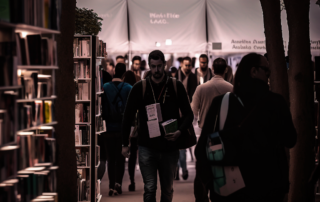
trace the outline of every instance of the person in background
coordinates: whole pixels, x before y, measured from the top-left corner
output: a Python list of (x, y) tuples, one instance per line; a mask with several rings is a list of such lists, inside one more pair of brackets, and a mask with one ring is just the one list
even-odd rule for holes
[(131, 71), (133, 71), (135, 75), (136, 79), (137, 82), (141, 80), (142, 72), (140, 68), (141, 64), (141, 57), (139, 56), (135, 56), (132, 58), (132, 62)]
[(106, 68), (105, 70), (109, 73), (111, 77), (113, 77), (115, 73), (115, 67), (114, 63), (112, 59), (109, 59), (105, 60), (106, 64), (105, 62)]
[(103, 87), (104, 91), (104, 99), (102, 104), (103, 110), (102, 114), (103, 118), (106, 122), (107, 131), (106, 133), (105, 146), (108, 154), (107, 157), (108, 165), (109, 189), (109, 196), (115, 195), (122, 194), (122, 181), (125, 169), (125, 158), (121, 154), (122, 147), (121, 134), (121, 127), (123, 115), (129, 94), (132, 87), (129, 83), (122, 82), (121, 78), (126, 71), (126, 65), (122, 63), (118, 63), (115, 68), (115, 74), (111, 82), (105, 83)]
[[(161, 202), (171, 202), (173, 197), (173, 180), (178, 159), (179, 154), (177, 142), (179, 135), (186, 135), (187, 128), (191, 126), (193, 118), (193, 114), (190, 106), (186, 92), (181, 82), (177, 81), (176, 86), (177, 90), (175, 90), (174, 84), (171, 78), (167, 76), (165, 70), (166, 61), (163, 53), (158, 50), (150, 52), (148, 60), (150, 68), (151, 76), (147, 77), (145, 81), (146, 87), (143, 94), (143, 84), (144, 80), (140, 81), (134, 85), (130, 93), (127, 104), (124, 116), (122, 136), (123, 145), (122, 154), (127, 158), (129, 154), (128, 142), (132, 123), (138, 109), (139, 111), (139, 125), (138, 132), (139, 136), (138, 140), (139, 152), (139, 163), (144, 184), (144, 202), (156, 202), (156, 197), (158, 173), (161, 187)], [(181, 110), (182, 118), (178, 123), (178, 131), (166, 134), (164, 130), (157, 121), (148, 121), (146, 106), (156, 103), (160, 105), (162, 120), (165, 121), (172, 119), (180, 119), (179, 109)], [(154, 123), (155, 130), (149, 130), (148, 125)]]
[[(137, 143), (137, 131), (133, 131), (134, 133), (135, 134), (130, 134), (130, 154), (128, 162), (128, 171), (131, 184), (128, 186), (129, 191), (135, 191), (135, 172), (137, 157), (138, 146)], [(133, 87), (135, 83), (139, 81), (136, 80), (136, 76), (133, 71), (127, 71), (123, 76), (123, 82), (129, 83)], [(137, 124), (137, 119), (135, 119), (132, 125), (134, 128)]]
[(169, 74), (171, 77), (175, 77), (175, 76), (177, 72), (177, 68), (173, 66), (169, 69)]
[[(216, 58), (213, 63), (213, 68), (215, 76), (205, 83), (197, 87), (197, 88), (193, 96), (193, 100), (191, 104), (195, 119), (197, 119), (199, 113), (199, 128), (201, 129), (204, 123), (206, 114), (210, 107), (213, 99), (218, 96), (224, 94), (228, 92), (232, 92), (233, 86), (228, 82), (223, 79), (227, 71), (227, 65), (225, 60), (221, 58)], [(194, 194), (197, 202), (208, 202), (208, 187), (204, 184), (203, 184), (199, 178), (200, 174), (196, 172), (196, 176), (194, 182)], [(196, 171), (201, 171), (201, 169), (197, 169), (199, 166), (197, 160), (196, 165)]]
[(200, 67), (195, 69), (195, 74), (197, 78), (197, 85), (200, 85), (207, 82), (208, 81), (214, 76), (211, 70), (208, 66), (208, 61), (209, 63), (208, 56), (205, 54), (201, 54), (199, 58)]
[(233, 79), (234, 81), (233, 76), (233, 71), (231, 66), (227, 66), (227, 72), (224, 77), (224, 80), (232, 84), (233, 84)]
[[(236, 73), (233, 92), (229, 97), (229, 108), (223, 130), (213, 128), (218, 117), (221, 106), (223, 95), (214, 98), (205, 118), (201, 135), (195, 150), (195, 154), (198, 162), (197, 172), (201, 181), (210, 186), (210, 198), (212, 202), (225, 202), (229, 201), (240, 202), (244, 201), (249, 202), (283, 202), (285, 194), (289, 191), (289, 169), (284, 148), (291, 148), (296, 144), (297, 138), (297, 134), (292, 119), (289, 107), (285, 100), (281, 95), (269, 91), (268, 80), (270, 73), (268, 61), (261, 55), (254, 53), (250, 53), (242, 58)], [(222, 196), (217, 193), (213, 185), (213, 175), (211, 166), (216, 164), (207, 160), (207, 146), (208, 136), (214, 132), (218, 132), (217, 134), (221, 139), (222, 144), (229, 148), (230, 165), (239, 166), (245, 187), (227, 196)], [(225, 166), (224, 162), (220, 162), (218, 166)]]
[[(190, 57), (186, 57), (182, 60), (181, 67), (177, 72), (175, 76), (176, 79), (177, 77), (177, 80), (181, 81), (185, 88), (188, 95), (189, 101), (192, 102), (192, 97), (194, 93), (197, 86), (197, 79), (194, 73), (193, 74), (191, 70), (192, 68), (191, 63), (191, 59)], [(182, 149), (179, 153), (179, 160), (176, 173), (176, 180), (180, 179), (179, 178), (179, 167), (183, 168), (182, 169), (182, 179), (187, 180), (189, 175), (188, 172), (187, 168), (186, 155), (186, 149)]]
[(121, 63), (125, 64), (125, 58), (123, 56), (119, 55), (116, 57), (116, 64)]

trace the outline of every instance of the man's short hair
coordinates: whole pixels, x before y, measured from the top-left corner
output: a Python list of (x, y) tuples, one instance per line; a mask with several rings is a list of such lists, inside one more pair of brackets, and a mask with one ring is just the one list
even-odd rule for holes
[(132, 58), (132, 62), (133, 64), (135, 60), (139, 60), (141, 63), (141, 57), (139, 56), (135, 56)]
[(191, 58), (187, 56), (188, 57), (185, 57), (184, 56), (183, 61), (188, 60), (190, 63), (191, 65), (192, 61)]
[(214, 74), (223, 75), (226, 69), (227, 65), (226, 61), (222, 58), (218, 58), (214, 60), (213, 65)]
[(154, 60), (158, 60), (160, 59), (164, 64), (165, 62), (165, 58), (163, 52), (159, 50), (155, 50), (153, 51), (149, 54), (148, 61), (149, 65), (152, 58)]
[(125, 59), (123, 56), (119, 55), (116, 57), (116, 60), (121, 59)]
[(208, 63), (209, 61), (208, 56), (205, 54), (201, 54), (199, 58), (199, 59), (202, 58), (206, 58)]
[(126, 71), (126, 65), (123, 63), (118, 63), (115, 68), (115, 73), (114, 78), (122, 78), (123, 75)]

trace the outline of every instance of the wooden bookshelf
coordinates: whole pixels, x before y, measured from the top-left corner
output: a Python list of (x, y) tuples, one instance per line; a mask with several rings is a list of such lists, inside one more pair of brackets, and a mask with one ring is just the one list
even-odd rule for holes
[[(60, 31), (22, 23), (12, 23), (11, 15), (8, 23), (0, 19), (0, 39), (2, 48), (8, 48), (6, 52), (2, 51), (0, 56), (6, 59), (4, 67), (0, 71), (0, 156), (2, 162), (7, 163), (0, 165), (0, 169), (3, 174), (0, 176), (1, 194), (14, 196), (15, 198), (7, 199), (13, 202), (24, 201), (33, 201), (34, 199), (43, 197), (42, 191), (58, 199), (57, 191), (55, 186), (49, 186), (57, 183), (56, 174), (58, 168), (56, 165), (56, 145), (54, 127), (59, 122), (55, 121), (54, 112), (55, 110), (54, 105), (57, 98), (55, 90), (55, 71), (59, 68), (57, 65), (57, 57), (56, 34), (60, 34)], [(34, 15), (32, 19), (36, 21), (40, 19), (35, 14), (40, 12), (38, 7), (27, 7), (26, 4), (23, 8), (25, 16)], [(60, 19), (60, 7), (49, 7), (49, 9), (54, 9), (58, 15), (51, 14), (55, 19)], [(41, 74), (50, 77), (45, 82), (43, 77), (39, 76)], [(8, 10), (16, 12), (10, 3)], [(59, 20), (55, 23), (51, 22), (50, 26), (59, 25)], [(18, 19), (25, 23), (27, 19)], [(31, 64), (42, 64), (40, 65), (29, 65)], [(30, 133), (24, 136), (23, 133)], [(3, 198), (0, 195), (0, 202)], [(30, 96), (25, 94), (30, 92)], [(31, 37), (37, 37), (36, 40)], [(37, 96), (38, 91), (40, 96)], [(55, 1), (59, 3), (60, 0)]]
[[(76, 118), (75, 123), (76, 127), (75, 134), (75, 139), (78, 140), (82, 134), (79, 133), (81, 127), (90, 126), (90, 145), (75, 145), (75, 149), (79, 149), (78, 153), (85, 153), (82, 148), (89, 150), (89, 166), (77, 166), (77, 169), (89, 170), (89, 176), (86, 176), (85, 181), (90, 180), (89, 193), (89, 197), (84, 199), (79, 197), (77, 201), (88, 201), (95, 202), (101, 200), (101, 195), (94, 196), (96, 192), (97, 172), (97, 168), (100, 163), (100, 159), (97, 159), (97, 148), (100, 149), (97, 145), (97, 136), (105, 131), (103, 131), (96, 133), (96, 124), (96, 120), (101, 118), (102, 110), (97, 106), (101, 106), (101, 99), (96, 99), (103, 94), (101, 83), (101, 57), (97, 55), (97, 41), (99, 40), (97, 36), (87, 35), (75, 35), (74, 38), (74, 79), (76, 90), (75, 106), (76, 112), (75, 114)], [(80, 120), (86, 116), (90, 117), (89, 121)], [(89, 87), (90, 91), (86, 92), (84, 85)], [(90, 98), (82, 100), (83, 96)], [(85, 109), (89, 109), (90, 113), (88, 114)], [(88, 69), (90, 73), (86, 73)], [(84, 113), (79, 116), (82, 111)], [(99, 162), (98, 166), (95, 162)], [(88, 171), (81, 171), (82, 173)], [(88, 56), (81, 56), (86, 55)]]

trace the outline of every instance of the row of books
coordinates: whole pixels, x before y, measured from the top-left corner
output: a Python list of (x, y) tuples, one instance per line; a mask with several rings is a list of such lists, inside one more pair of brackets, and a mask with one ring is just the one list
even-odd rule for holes
[(90, 122), (90, 103), (77, 103), (75, 106), (75, 123), (86, 122)]
[(1, 150), (0, 153), (0, 182), (1, 182), (10, 178), (14, 177), (16, 173), (17, 164), (16, 159), (17, 154), (17, 150), (16, 149), (14, 150)]
[(95, 82), (96, 92), (99, 92), (103, 90), (102, 81), (102, 66), (100, 65), (98, 65), (94, 68), (96, 68), (96, 77)]
[(40, 101), (36, 101), (25, 103), (19, 103), (18, 106), (18, 130), (21, 130), (32, 127), (47, 123), (50, 123), (54, 121), (54, 105), (52, 101), (44, 100), (46, 101), (38, 100)]
[(89, 173), (89, 169), (77, 169), (77, 191), (78, 201), (89, 201), (90, 199), (90, 184)]
[(45, 163), (50, 163), (54, 165), (56, 162), (56, 143), (55, 138), (50, 138), (48, 134), (33, 134), (33, 132), (22, 132), (19, 134), (18, 132), (17, 139), (17, 143), (20, 147), (18, 151), (18, 170), (22, 170), (26, 168), (31, 167), (45, 165)]
[(41, 98), (45, 97), (49, 97), (53, 95), (53, 85), (51, 75), (49, 75), (39, 74), (38, 71), (23, 71), (23, 73), (19, 76), (18, 81), (18, 85), (21, 85), (23, 88), (21, 93), (22, 93), (21, 97), (25, 99)]
[(95, 114), (98, 115), (102, 113), (102, 106), (101, 99), (102, 101), (101, 96), (98, 96), (97, 94), (96, 98), (96, 102), (95, 107), (96, 105), (95, 110)]
[(96, 117), (96, 125), (95, 129), (96, 127), (96, 132), (106, 131), (107, 130), (106, 128), (106, 124), (105, 120), (103, 120), (102, 116), (98, 116), (100, 117)]
[(75, 144), (76, 146), (83, 145), (89, 145), (90, 143), (90, 130), (89, 130), (90, 128), (86, 125), (75, 125)]
[(90, 78), (90, 61), (88, 60), (78, 60), (80, 61), (75, 61), (74, 64), (74, 73), (75, 79)]
[(54, 167), (51, 167), (51, 168), (40, 171), (35, 172), (33, 171), (27, 171), (17, 175), (18, 183), (17, 193), (18, 193), (20, 200), (20, 202), (29, 202), (33, 200), (35, 198), (39, 196), (43, 195), (43, 193), (54, 192), (56, 192), (57, 188), (56, 173), (56, 169), (50, 169)]
[(73, 53), (74, 57), (89, 57), (91, 56), (90, 51), (91, 46), (90, 45), (90, 39), (88, 38), (74, 38), (73, 45)]
[(88, 147), (81, 147), (77, 148), (76, 146), (76, 158), (77, 166), (83, 166), (88, 167), (90, 166), (90, 162), (89, 149)]
[(6, 144), (14, 141), (14, 136), (15, 136), (14, 132), (15, 126), (15, 122), (14, 118), (15, 112), (15, 102), (16, 96), (11, 94), (7, 94), (6, 91), (0, 91), (0, 145)]
[(76, 95), (76, 100), (90, 100), (90, 87), (89, 83), (85, 82), (82, 83), (78, 82), (76, 84), (76, 90), (75, 97)]
[(13, 23), (22, 23), (52, 29), (59, 30), (60, 26), (61, 1), (62, 0), (4, 0), (1, 4), (2, 8), (0, 14), (0, 18), (1, 20)]
[(47, 37), (43, 37), (40, 35), (28, 35), (24, 37), (23, 37), (21, 33), (16, 33), (17, 54), (18, 60), (18, 64), (21, 65), (46, 65), (57, 66), (57, 51), (56, 53), (57, 47), (57, 42), (52, 39)]
[(97, 47), (97, 57), (105, 57), (107, 53), (106, 50), (106, 43), (105, 43), (101, 40), (98, 41), (97, 39), (97, 43), (98, 43), (96, 47)]

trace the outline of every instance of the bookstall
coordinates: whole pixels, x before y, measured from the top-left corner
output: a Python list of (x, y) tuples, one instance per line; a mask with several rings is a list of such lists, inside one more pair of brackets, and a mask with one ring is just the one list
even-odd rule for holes
[(103, 43), (97, 36), (87, 35), (75, 35), (74, 38), (73, 48), (74, 56), (74, 67), (75, 97), (75, 144), (77, 159), (77, 174), (78, 196), (78, 201), (100, 201), (102, 197), (100, 193), (100, 180), (97, 180), (97, 168), (99, 167), (100, 161), (99, 155), (100, 149), (97, 143), (97, 135), (106, 132), (106, 126), (102, 116), (101, 96), (103, 93), (102, 83), (101, 64), (103, 58)]
[(56, 34), (61, 34), (59, 30), (61, 2), (57, 0), (45, 5), (39, 1), (35, 3), (34, 7), (19, 6), (18, 1), (13, 0), (7, 5), (2, 1), (2, 9), (9, 12), (2, 12), (0, 24), (0, 201), (19, 201), (23, 202), (36, 201), (45, 198), (49, 201), (58, 201), (56, 174), (58, 167), (56, 163), (56, 142), (55, 127), (57, 123), (55, 119), (55, 102), (57, 98), (55, 88), (55, 71), (58, 67)]

